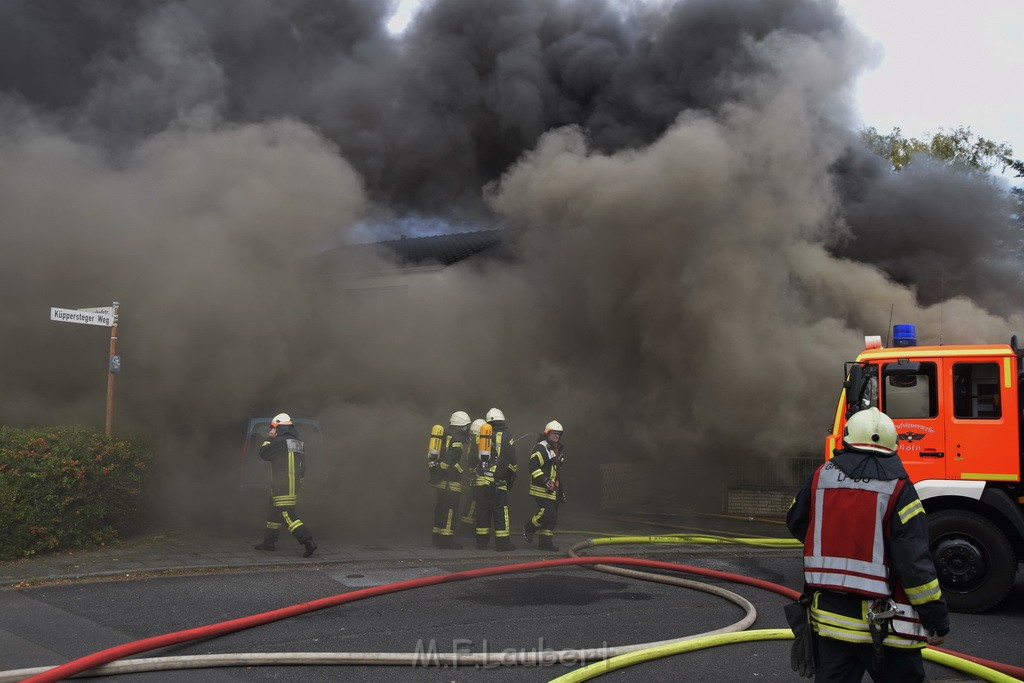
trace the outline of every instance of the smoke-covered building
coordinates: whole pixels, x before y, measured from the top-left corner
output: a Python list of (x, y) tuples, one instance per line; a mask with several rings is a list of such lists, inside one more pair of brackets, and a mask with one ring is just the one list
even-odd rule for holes
[[(121, 301), (118, 429), (155, 432), (170, 472), (168, 500), (221, 500), (214, 491), (195, 496), (195, 481), (221, 481), (205, 470), (238, 460), (215, 442), (221, 423), (282, 411), (317, 417), (341, 442), (339, 465), (372, 446), (374, 463), (337, 494), (339, 504), (387, 530), (409, 524), (430, 504), (418, 453), (430, 426), (456, 409), (477, 415), (498, 404), (516, 430), (531, 434), (552, 418), (562, 422), (575, 501), (597, 495), (600, 464), (626, 461), (656, 473), (651, 496), (680, 505), (719, 510), (733, 470), (816, 452), (833, 412), (844, 361), (855, 356), (864, 335), (883, 332), (891, 315), (918, 325), (922, 341), (999, 341), (1024, 328), (1006, 192), (984, 176), (919, 162), (898, 173), (862, 147), (852, 104), (856, 78), (872, 64), (873, 50), (834, 3), (817, 0), (683, 0), (645, 4), (599, 0), (433, 0), (399, 36), (386, 30), (391, 3), (368, 0), (107, 3), (13, 0), (0, 3), (0, 286), (9, 296), (0, 328), (11, 363), (3, 370), (0, 409), (12, 424), (98, 423), (105, 379), (103, 341), (81, 331), (56, 331), (44, 313), (52, 306), (78, 307)], [(379, 216), (413, 216), (476, 230), (480, 239), (497, 226), (517, 232), (513, 260), (488, 259), (497, 244), (437, 271), (438, 253), (389, 273), (402, 249), (379, 259), (368, 246), (352, 267), (339, 265), (321, 288), (308, 287), (311, 276), (328, 277), (304, 257), (331, 240), (347, 243), (360, 224)], [(380, 488), (409, 505), (381, 506)]]

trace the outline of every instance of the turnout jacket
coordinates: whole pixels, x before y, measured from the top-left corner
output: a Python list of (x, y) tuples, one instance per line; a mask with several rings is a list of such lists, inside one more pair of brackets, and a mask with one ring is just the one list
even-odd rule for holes
[(849, 449), (835, 451), (834, 457), (814, 471), (797, 495), (787, 515), (787, 525), (792, 535), (804, 543), (804, 582), (814, 593), (811, 603), (811, 625), (819, 635), (847, 642), (872, 643), (866, 615), (874, 599), (891, 597), (898, 607), (884, 645), (907, 648), (923, 647), (929, 630), (943, 636), (949, 631), (948, 615), (928, 546), (928, 527), (923, 505), (898, 456)]
[(432, 484), (435, 488), (462, 493), (462, 479), (463, 471), (462, 460), (469, 447), (469, 440), (471, 436), (466, 429), (450, 425), (446, 428), (442, 448), (438, 463), (441, 474), (439, 481)]
[(295, 505), (298, 492), (305, 474), (304, 446), (294, 425), (278, 425), (276, 436), (268, 437), (262, 444), (259, 451), (259, 457), (271, 464), (271, 493), (277, 503)]
[[(562, 464), (562, 443), (552, 444), (545, 438), (536, 445), (530, 454), (531, 482), (528, 493), (535, 498), (543, 498), (557, 501), (558, 490), (557, 486), (558, 482), (559, 470)], [(549, 480), (556, 483), (556, 489), (550, 492), (545, 485)]]
[(507, 491), (512, 485), (517, 474), (518, 466), (513, 437), (509, 434), (504, 420), (496, 420), (488, 423), (493, 427), (493, 444), (490, 460), (486, 463), (479, 461), (478, 449), (474, 449), (478, 473), (475, 480), (475, 485), (494, 485), (499, 489)]

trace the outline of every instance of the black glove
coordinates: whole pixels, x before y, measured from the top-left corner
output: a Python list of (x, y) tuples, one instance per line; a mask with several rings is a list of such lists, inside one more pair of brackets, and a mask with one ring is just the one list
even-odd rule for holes
[(809, 622), (809, 599), (802, 594), (799, 600), (785, 605), (784, 610), (787, 620), (794, 635), (794, 639), (791, 649), (791, 668), (803, 678), (813, 678), (815, 667), (813, 645), (814, 634)]

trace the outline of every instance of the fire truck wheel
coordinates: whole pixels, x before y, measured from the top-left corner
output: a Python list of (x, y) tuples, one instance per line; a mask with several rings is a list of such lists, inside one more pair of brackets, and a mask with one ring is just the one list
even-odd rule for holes
[(965, 613), (979, 613), (991, 609), (1003, 599), (1012, 587), (1016, 571), (1016, 559), (1012, 546), (1003, 532), (993, 523), (979, 514), (960, 510), (943, 510), (928, 515), (931, 549), (943, 594), (950, 610)]

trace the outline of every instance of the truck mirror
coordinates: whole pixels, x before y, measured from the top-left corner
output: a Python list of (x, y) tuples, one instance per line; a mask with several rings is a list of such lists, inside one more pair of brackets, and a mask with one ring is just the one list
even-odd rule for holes
[(863, 407), (862, 402), (867, 385), (871, 378), (871, 374), (866, 372), (867, 368), (866, 364), (848, 361), (845, 365), (846, 376), (847, 378), (844, 382), (844, 387), (846, 390), (846, 409), (845, 413), (847, 418), (853, 413)]
[(888, 363), (883, 366), (883, 377), (889, 380), (891, 386), (902, 388), (911, 388), (917, 386), (917, 378), (920, 373), (920, 363), (916, 362), (911, 362), (907, 359), (900, 359), (895, 363)]
[(883, 366), (883, 376), (885, 377), (917, 375), (920, 374), (920, 362), (912, 362), (907, 359), (900, 359), (895, 363), (888, 363)]
[(847, 389), (848, 397), (851, 390), (860, 384), (860, 378), (863, 367), (862, 365), (857, 363), (848, 361), (845, 365), (845, 372), (846, 378), (844, 382), (844, 387)]

